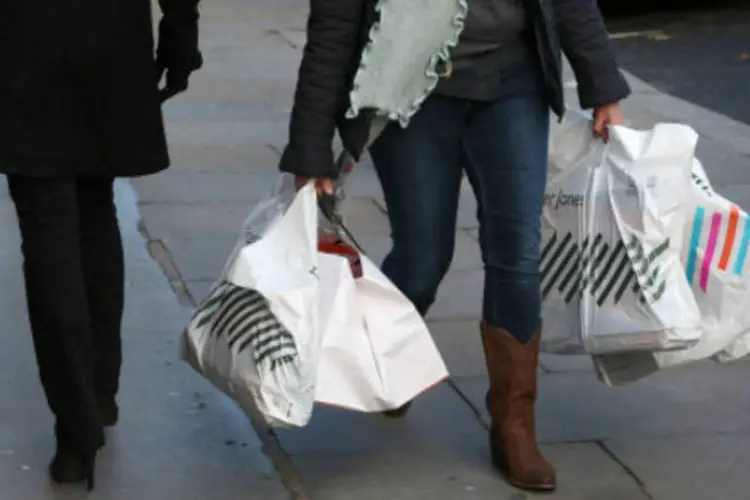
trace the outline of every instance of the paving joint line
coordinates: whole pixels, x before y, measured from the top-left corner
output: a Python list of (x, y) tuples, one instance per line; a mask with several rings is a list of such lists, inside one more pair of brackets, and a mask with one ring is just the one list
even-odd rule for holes
[(605, 442), (598, 440), (594, 443), (612, 460), (635, 482), (639, 489), (648, 500), (655, 500), (655, 497), (648, 491), (647, 486), (643, 480), (637, 475), (633, 469), (629, 466), (608, 447)]
[(460, 389), (456, 383), (452, 378), (449, 378), (445, 381), (448, 385), (457, 395), (469, 409), (483, 426), (488, 429), (490, 428), (490, 423), (488, 419), (484, 416), (480, 408), (478, 408), (464, 392)]
[(298, 43), (291, 39), (285, 35), (283, 30), (277, 28), (273, 28), (266, 31), (266, 36), (275, 36), (282, 39), (286, 43), (291, 47), (289, 48), (297, 49), (301, 48)]

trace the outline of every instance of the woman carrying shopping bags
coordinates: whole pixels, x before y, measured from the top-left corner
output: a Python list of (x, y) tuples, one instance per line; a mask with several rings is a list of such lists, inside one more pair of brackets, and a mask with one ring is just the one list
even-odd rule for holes
[[(124, 290), (123, 252), (113, 198), (114, 178), (151, 174), (165, 169), (169, 163), (160, 107), (161, 101), (187, 88), (189, 74), (202, 64), (197, 45), (197, 0), (160, 0), (163, 13), (157, 57), (154, 61), (151, 7), (149, 0), (111, 1), (3, 0), (0, 6), (0, 59), (3, 65), (0, 92), (0, 172), (7, 175), (9, 191), (16, 208), (21, 236), (28, 310), (41, 382), (55, 419), (56, 452), (49, 469), (52, 480), (61, 483), (87, 481), (89, 489), (93, 487), (95, 457), (105, 440), (103, 427), (114, 425), (118, 418), (117, 396), (121, 366), (121, 325)], [(167, 84), (159, 91), (158, 81), (164, 73)]]
[[(336, 173), (331, 146), (337, 128), (347, 151), (358, 158), (365, 148), (377, 114), (393, 120), (369, 148), (384, 192), (392, 231), (393, 247), (383, 263), (384, 272), (425, 315), (452, 260), (461, 180), (465, 173), (477, 197), (481, 249), (486, 272), (481, 330), (490, 384), (486, 402), (492, 418), (490, 445), (494, 465), (516, 486), (530, 490), (555, 490), (556, 472), (541, 454), (536, 443), (534, 410), (541, 329), (540, 312), (540, 222), (546, 181), (549, 111), (561, 116), (564, 110), (561, 51), (568, 57), (576, 76), (581, 107), (594, 110), (593, 132), (606, 139), (607, 126), (622, 123), (621, 101), (630, 90), (619, 70), (603, 21), (594, 0), (387, 0), (331, 0), (312, 0), (305, 47), (290, 125), (290, 139), (281, 161), (281, 170), (315, 180), (322, 191), (331, 192)], [(431, 38), (437, 42), (432, 52), (423, 54), (419, 50)], [(408, 405), (388, 415), (405, 415)]]

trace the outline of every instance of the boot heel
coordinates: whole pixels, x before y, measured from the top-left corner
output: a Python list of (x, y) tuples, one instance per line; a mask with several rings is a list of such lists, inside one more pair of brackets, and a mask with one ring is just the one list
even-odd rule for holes
[(95, 483), (95, 457), (90, 459), (86, 465), (87, 472), (86, 477), (86, 487), (88, 492), (94, 491)]
[(69, 450), (58, 450), (49, 467), (49, 473), (51, 478), (55, 483), (62, 484), (70, 484), (84, 482), (88, 491), (92, 491), (95, 484), (95, 456), (85, 457), (78, 453), (73, 452)]
[(541, 454), (536, 441), (535, 430), (534, 405), (537, 394), (538, 361), (540, 342), (540, 331), (536, 332), (531, 340), (525, 344), (521, 343), (505, 330), (483, 323), (482, 336), (490, 383), (490, 388), (485, 402), (491, 416), (490, 445), (493, 466), (505, 475), (511, 485), (527, 491), (553, 491), (556, 487), (556, 474), (554, 469)]

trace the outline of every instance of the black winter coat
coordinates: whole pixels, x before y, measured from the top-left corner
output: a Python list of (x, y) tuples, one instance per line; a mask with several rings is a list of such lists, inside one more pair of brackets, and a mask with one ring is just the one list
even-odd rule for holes
[[(166, 168), (169, 164), (161, 111), (150, 0), (0, 0), (0, 172), (38, 177), (68, 177), (92, 175), (114, 177), (150, 174)], [(185, 87), (190, 72), (202, 65), (197, 46), (197, 0), (159, 0), (164, 14), (160, 24), (159, 63), (165, 67), (173, 85)]]
[[(338, 173), (333, 160), (332, 144), (335, 131), (339, 131), (345, 148), (356, 158), (360, 156), (367, 140), (372, 113), (364, 112), (354, 121), (343, 117), (349, 106), (349, 93), (362, 51), (367, 43), (370, 28), (376, 19), (375, 0), (312, 0), (307, 29), (308, 38), (300, 68), (290, 125), (289, 140), (280, 163), (281, 170), (303, 176), (320, 177), (335, 177)], [(534, 40), (540, 65), (544, 74), (550, 107), (560, 117), (564, 111), (561, 53), (565, 52), (577, 77), (580, 103), (586, 109), (620, 101), (629, 95), (630, 89), (618, 67), (605, 25), (595, 0), (524, 0), (533, 23)]]

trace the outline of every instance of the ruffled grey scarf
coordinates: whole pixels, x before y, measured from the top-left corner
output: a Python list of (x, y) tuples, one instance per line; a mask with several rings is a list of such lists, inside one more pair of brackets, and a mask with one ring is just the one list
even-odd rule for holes
[(347, 118), (355, 118), (362, 109), (375, 109), (378, 115), (400, 123), (404, 128), (436, 86), (440, 77), (436, 70), (439, 63), (447, 63), (463, 29), (468, 7), (467, 0), (380, 0), (376, 7), (381, 19), (372, 27), (367, 45), (363, 53), (350, 95), (351, 106), (347, 114)]

